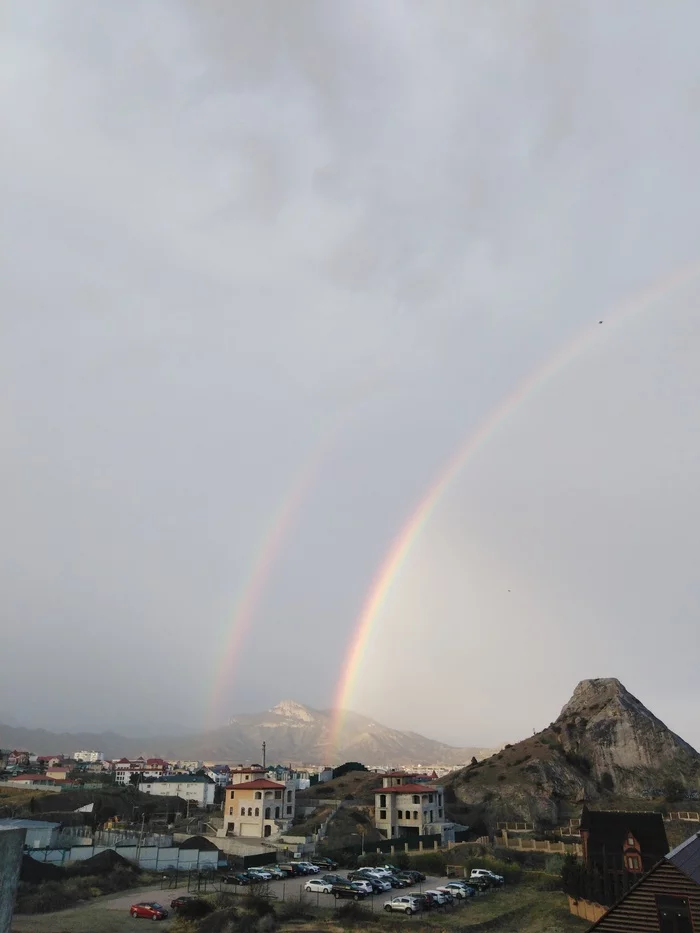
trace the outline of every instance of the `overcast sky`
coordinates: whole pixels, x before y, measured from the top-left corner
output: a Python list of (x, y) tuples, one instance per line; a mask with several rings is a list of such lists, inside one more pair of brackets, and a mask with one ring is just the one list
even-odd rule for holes
[[(2, 408), (0, 582), (3, 601), (0, 721), (47, 728), (192, 729), (289, 698), (328, 708), (367, 591), (392, 539), (458, 448), (509, 393), (580, 335), (599, 328), (569, 363), (530, 392), (461, 471), (420, 534), (378, 617), (352, 697), (352, 707), (387, 723), (460, 744), (516, 740), (553, 720), (581, 677), (616, 676), (685, 738), (700, 745), (698, 657), (700, 271), (623, 320), (614, 318), (620, 305), (700, 259), (700, 65), (697, 52), (700, 11), (693, 1), (619, 0), (614, 4), (551, 0), (342, 0), (189, 0), (9, 0), (0, 34), (0, 385)], [(219, 659), (257, 555), (286, 498), (319, 449), (310, 487), (268, 571), (241, 650), (211, 710)]]

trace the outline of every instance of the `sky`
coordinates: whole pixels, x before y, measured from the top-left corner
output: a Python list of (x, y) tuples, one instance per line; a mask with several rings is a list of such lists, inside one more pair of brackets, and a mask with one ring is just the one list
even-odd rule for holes
[[(619, 0), (614, 5), (552, 0), (345, 0), (244, 0), (67, 0), (8, 0), (0, 33), (0, 306), (2, 664), (0, 722), (65, 730), (116, 728), (131, 734), (198, 730), (290, 697), (316, 708), (331, 708), (362, 606), (392, 541), (458, 450), (518, 386), (530, 385), (451, 482), (414, 542), (376, 617), (349, 696), (353, 710), (458, 745), (513, 741), (552, 721), (583, 677), (615, 676), (687, 740), (700, 745), (697, 617), (700, 301), (700, 72), (696, 44), (700, 12), (691, 1)], [(273, 558), (264, 565), (235, 653), (225, 652), (257, 566), (278, 531)], [(549, 360), (568, 346), (565, 364), (537, 380)], [(653, 301), (639, 298), (661, 282)]]

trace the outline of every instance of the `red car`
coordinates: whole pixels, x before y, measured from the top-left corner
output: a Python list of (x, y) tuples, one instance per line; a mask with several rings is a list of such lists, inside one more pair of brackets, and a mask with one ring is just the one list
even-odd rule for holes
[(163, 906), (155, 902), (141, 902), (131, 906), (130, 911), (130, 915), (135, 918), (143, 918), (150, 919), (155, 921), (167, 918), (168, 912)]

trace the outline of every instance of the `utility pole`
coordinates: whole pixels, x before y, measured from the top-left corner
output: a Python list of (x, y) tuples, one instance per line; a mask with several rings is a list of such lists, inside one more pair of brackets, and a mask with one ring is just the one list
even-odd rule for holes
[(264, 740), (262, 743), (262, 765), (264, 769), (266, 766), (266, 743)]

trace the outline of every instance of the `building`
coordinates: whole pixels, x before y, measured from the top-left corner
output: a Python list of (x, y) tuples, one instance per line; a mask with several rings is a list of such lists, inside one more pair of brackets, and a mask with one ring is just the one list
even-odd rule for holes
[(81, 761), (87, 763), (93, 763), (104, 761), (104, 755), (102, 752), (94, 750), (82, 750), (74, 753), (73, 758), (77, 761)]
[(56, 780), (63, 781), (67, 781), (69, 774), (69, 770), (61, 767), (54, 767), (52, 768), (47, 768), (45, 773), (46, 777), (52, 778)]
[(584, 863), (587, 869), (602, 872), (624, 872), (639, 875), (648, 870), (667, 854), (669, 848), (662, 814), (655, 812), (607, 811), (591, 810), (584, 806), (581, 818), (580, 829)]
[(224, 787), (228, 785), (230, 778), (230, 768), (226, 765), (215, 765), (205, 769), (206, 775), (212, 779), (216, 785)]
[(7, 783), (13, 787), (42, 789), (49, 791), (59, 791), (64, 787), (74, 787), (71, 783), (64, 780), (58, 779), (42, 774), (35, 774), (23, 773), (9, 778)]
[(375, 790), (375, 824), (378, 831), (387, 838), (396, 838), (412, 836), (440, 834), (445, 839), (445, 834), (454, 829), (454, 825), (446, 821), (444, 807), (444, 791), (442, 785), (418, 783), (413, 776), (405, 772), (387, 772), (382, 777), (383, 786)]
[(248, 768), (240, 768), (232, 770), (230, 775), (231, 783), (226, 787), (223, 816), (224, 820), (223, 835), (234, 835), (251, 838), (267, 838), (280, 835), (288, 830), (294, 815), (296, 789), (293, 781), (283, 783), (269, 780), (266, 776), (267, 770), (258, 765)]
[(29, 764), (29, 752), (25, 750), (15, 750), (10, 751), (7, 761), (8, 768), (16, 768), (27, 767)]
[(696, 834), (666, 855), (588, 929), (597, 933), (692, 933), (700, 930), (700, 834)]
[(202, 808), (214, 805), (215, 784), (207, 776), (186, 774), (144, 778), (138, 785), (138, 790), (143, 793), (165, 796), (177, 796)]
[(139, 757), (135, 759), (122, 758), (112, 764), (115, 772), (115, 784), (127, 785), (132, 783), (132, 777), (135, 773), (141, 778), (157, 779), (170, 772), (170, 766), (168, 762), (160, 758), (147, 758)]
[(50, 848), (56, 846), (60, 828), (60, 823), (40, 820), (0, 818), (0, 830), (19, 829), (25, 831), (25, 840), (24, 845), (29, 848)]

